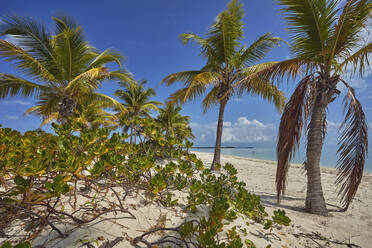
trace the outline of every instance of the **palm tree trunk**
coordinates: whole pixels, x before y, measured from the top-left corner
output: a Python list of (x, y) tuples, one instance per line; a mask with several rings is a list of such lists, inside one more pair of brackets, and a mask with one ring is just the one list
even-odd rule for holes
[(223, 124), (224, 113), (227, 102), (227, 101), (228, 100), (224, 99), (220, 102), (220, 106), (218, 120), (216, 135), (216, 141), (215, 146), (214, 155), (211, 167), (211, 170), (215, 170), (215, 165), (218, 163), (220, 163), (221, 143), (222, 138)]
[(320, 215), (327, 216), (328, 214), (324, 197), (322, 188), (321, 181), (320, 161), (323, 143), (324, 136), (323, 131), (323, 127), (325, 119), (327, 102), (326, 103), (325, 94), (320, 93), (317, 97), (316, 102), (312, 111), (311, 121), (310, 121), (308, 133), (307, 150), (306, 154), (307, 156), (306, 166), (307, 176), (307, 183), (306, 208), (312, 213)]
[(130, 132), (130, 143), (132, 146), (133, 136), (133, 126), (131, 123)]
[(134, 130), (134, 144), (136, 144), (137, 136), (137, 128), (135, 125)]

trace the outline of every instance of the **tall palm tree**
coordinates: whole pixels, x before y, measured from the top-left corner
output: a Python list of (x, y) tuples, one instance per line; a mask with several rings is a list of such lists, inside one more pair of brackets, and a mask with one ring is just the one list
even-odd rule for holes
[(165, 131), (166, 136), (175, 137), (182, 139), (187, 138), (192, 138), (194, 137), (192, 133), (191, 127), (189, 126), (190, 118), (189, 116), (184, 116), (180, 113), (181, 107), (171, 104), (167, 104), (164, 108), (159, 110), (158, 116), (156, 120), (161, 125), (161, 129)]
[(125, 88), (124, 90), (120, 89), (115, 91), (114, 95), (118, 97), (123, 100), (124, 112), (122, 111), (118, 113), (119, 118), (123, 119), (129, 119), (129, 125), (126, 129), (130, 129), (130, 142), (132, 145), (133, 139), (133, 135), (136, 140), (136, 130), (135, 119), (139, 117), (149, 117), (152, 110), (156, 111), (160, 108), (157, 107), (163, 104), (161, 102), (155, 101), (150, 100), (151, 97), (155, 95), (154, 89), (150, 88), (146, 89), (145, 86), (147, 82), (146, 80), (141, 80), (143, 81), (137, 82), (128, 83), (125, 81), (119, 82), (120, 85)]
[(262, 77), (276, 79), (286, 76), (295, 77), (301, 72), (303, 76), (285, 107), (280, 123), (277, 150), (278, 164), (276, 178), (276, 187), (279, 201), (280, 195), (285, 193), (286, 181), (289, 164), (288, 162), (294, 155), (300, 141), (302, 128), (307, 125), (307, 144), (305, 168), (307, 173), (307, 184), (306, 207), (312, 214), (327, 215), (327, 210), (321, 184), (320, 161), (323, 143), (326, 133), (326, 111), (329, 105), (341, 92), (336, 88), (342, 83), (346, 88), (346, 96), (344, 101), (345, 117), (340, 128), (338, 170), (336, 184), (340, 186), (341, 203), (346, 211), (354, 197), (362, 178), (366, 154), (368, 149), (367, 124), (362, 107), (356, 96), (353, 88), (344, 79), (348, 71), (358, 72), (362, 75), (369, 63), (369, 56), (372, 50), (372, 44), (371, 40), (364, 41), (362, 35), (370, 17), (372, 6), (372, 0), (347, 0), (341, 9), (339, 0), (277, 0), (283, 9), (291, 37), (291, 50), (295, 58), (273, 64), (259, 73)]
[(211, 169), (214, 169), (214, 165), (220, 162), (220, 154), (224, 112), (229, 99), (235, 94), (241, 95), (245, 92), (249, 94), (258, 95), (267, 100), (274, 103), (279, 110), (284, 106), (285, 99), (281, 91), (271, 84), (269, 80), (262, 80), (258, 78), (253, 78), (244, 84), (237, 84), (240, 80), (265, 67), (264, 64), (255, 64), (265, 56), (271, 48), (279, 45), (281, 38), (272, 37), (269, 33), (260, 37), (248, 47), (240, 43), (244, 37), (242, 19), (244, 15), (242, 4), (237, 0), (232, 0), (228, 5), (226, 10), (219, 14), (207, 33), (206, 38), (203, 38), (195, 34), (189, 33), (182, 34), (181, 37), (184, 44), (191, 40), (195, 41), (201, 48), (201, 56), (206, 59), (206, 65), (199, 70), (178, 72), (167, 76), (162, 82), (170, 85), (177, 81), (184, 82), (184, 88), (177, 91), (170, 96), (169, 101), (181, 104), (193, 99), (209, 90), (204, 99), (202, 104), (205, 112), (212, 106), (219, 105), (219, 111), (214, 156)]
[(120, 107), (119, 103), (110, 97), (95, 91), (105, 79), (119, 78), (126, 81), (131, 81), (130, 75), (124, 70), (110, 71), (104, 66), (112, 61), (121, 67), (122, 55), (110, 49), (100, 53), (93, 47), (89, 45), (80, 26), (66, 16), (54, 17), (55, 27), (54, 33), (48, 31), (46, 27), (31, 18), (14, 16), (10, 16), (0, 20), (0, 35), (6, 38), (0, 40), (0, 54), (6, 61), (13, 62), (19, 71), (25, 78), (10, 74), (0, 73), (0, 98), (19, 95), (26, 97), (34, 95), (37, 97), (37, 105), (29, 109), (26, 113), (34, 113), (42, 116), (44, 120), (58, 113), (58, 119), (64, 120), (73, 115), (80, 98), (87, 98), (97, 101), (103, 102), (112, 106)]

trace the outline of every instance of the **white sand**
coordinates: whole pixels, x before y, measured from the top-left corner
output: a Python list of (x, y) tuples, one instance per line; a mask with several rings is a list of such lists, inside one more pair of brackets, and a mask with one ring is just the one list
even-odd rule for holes
[[(337, 189), (334, 184), (336, 173), (335, 169), (327, 168), (322, 167), (322, 184), (328, 209), (330, 212), (329, 217), (321, 217), (303, 212), (304, 204), (304, 199), (306, 195), (306, 176), (303, 172), (303, 166), (298, 164), (294, 164), (290, 167), (288, 177), (288, 184), (285, 196), (280, 205), (276, 204), (275, 176), (276, 170), (276, 162), (272, 161), (253, 159), (228, 155), (224, 155), (220, 158), (222, 164), (226, 162), (232, 163), (238, 170), (238, 178), (247, 183), (247, 188), (261, 197), (262, 204), (266, 207), (266, 211), (269, 213), (278, 208), (284, 209), (288, 215), (292, 220), (291, 226), (284, 228), (280, 231), (272, 230), (282, 241), (275, 240), (275, 236), (265, 235), (263, 230), (259, 229), (251, 234), (262, 234), (262, 238), (249, 236), (259, 247), (263, 247), (272, 241), (272, 247), (320, 247), (314, 242), (316, 241), (323, 245), (326, 243), (318, 240), (313, 241), (309, 238), (299, 237), (303, 234), (310, 234), (314, 232), (318, 232), (323, 236), (329, 239), (347, 243), (352, 243), (367, 248), (372, 246), (372, 175), (366, 172), (354, 200), (347, 212), (337, 212), (340, 206), (339, 199), (337, 199)], [(199, 152), (195, 152), (200, 159), (207, 164), (210, 164), (212, 160), (212, 154)], [(330, 247), (348, 247), (345, 245), (330, 243)], [(264, 243), (262, 239), (268, 239)]]
[[(294, 164), (290, 169), (287, 192), (280, 205), (276, 205), (275, 179), (276, 165), (275, 161), (269, 161), (239, 157), (227, 155), (223, 155), (221, 163), (230, 162), (237, 168), (239, 179), (247, 183), (248, 190), (260, 196), (263, 204), (270, 216), (274, 210), (279, 208), (284, 209), (292, 221), (291, 226), (265, 231), (260, 224), (253, 224), (246, 226), (246, 220), (239, 219), (234, 223), (243, 228), (247, 228), (248, 236), (241, 236), (251, 240), (259, 247), (265, 247), (270, 244), (272, 248), (301, 247), (348, 247), (346, 244), (351, 243), (367, 248), (372, 246), (372, 174), (365, 174), (355, 199), (347, 212), (337, 212), (339, 204), (337, 197), (337, 190), (333, 183), (335, 179), (335, 169), (322, 168), (322, 182), (326, 200), (328, 204), (328, 208), (331, 212), (329, 217), (321, 217), (303, 212), (306, 189), (306, 178), (302, 170), (302, 166)], [(105, 241), (114, 240), (117, 236), (125, 239), (113, 247), (132, 247), (130, 240), (148, 230), (157, 226), (175, 227), (181, 223), (187, 218), (194, 217), (182, 212), (181, 207), (171, 208), (165, 208), (159, 205), (147, 204), (143, 194), (132, 194), (128, 196), (122, 205), (135, 215), (136, 219), (128, 219), (128, 214), (120, 213), (106, 215), (94, 222), (82, 226), (71, 233), (68, 238), (62, 240), (58, 239), (51, 241), (56, 237), (56, 233), (47, 231), (35, 240), (34, 245), (43, 244), (46, 239), (50, 240), (46, 247), (79, 247), (82, 243), (78, 240), (85, 239), (92, 241), (100, 238), (98, 245), (92, 242), (93, 247), (97, 247)], [(194, 152), (208, 167), (213, 159), (211, 153)], [(335, 244), (331, 242), (326, 246), (326, 241), (314, 238), (304, 237), (317, 232), (329, 240), (340, 242), (345, 244)], [(79, 203), (84, 204), (88, 199), (80, 196)], [(160, 239), (160, 235), (153, 235), (149, 238), (153, 240)], [(63, 230), (71, 228), (71, 226), (57, 225)], [(179, 197), (185, 201), (185, 194), (180, 193)], [(18, 232), (20, 228), (14, 228), (13, 233)], [(122, 197), (124, 192), (117, 190)], [(114, 195), (111, 195), (112, 199), (114, 202)]]

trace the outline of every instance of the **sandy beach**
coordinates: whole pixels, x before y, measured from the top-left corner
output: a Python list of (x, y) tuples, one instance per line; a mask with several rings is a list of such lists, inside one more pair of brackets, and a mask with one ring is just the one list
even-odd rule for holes
[[(262, 202), (270, 216), (275, 209), (284, 209), (292, 221), (289, 227), (275, 227), (271, 230), (264, 230), (262, 225), (253, 223), (247, 225), (247, 219), (238, 218), (234, 223), (240, 228), (246, 228), (247, 232), (246, 236), (242, 235), (242, 239), (250, 239), (259, 247), (266, 247), (270, 245), (275, 248), (302, 247), (371, 247), (372, 241), (372, 175), (366, 173), (363, 179), (355, 199), (347, 212), (339, 212), (339, 202), (337, 198), (337, 190), (333, 183), (335, 179), (335, 169), (322, 168), (322, 184), (330, 213), (329, 217), (322, 217), (309, 214), (304, 211), (304, 200), (306, 188), (306, 178), (301, 165), (294, 164), (290, 167), (287, 192), (280, 205), (276, 204), (275, 179), (276, 161), (270, 161), (246, 158), (228, 155), (223, 155), (221, 163), (230, 162), (237, 168), (239, 179), (247, 183), (247, 189), (260, 196)], [(60, 229), (69, 233), (68, 237), (64, 239), (57, 238), (56, 233), (49, 230), (44, 231), (33, 243), (34, 247), (119, 247), (133, 247), (132, 243), (133, 239), (147, 231), (157, 227), (176, 227), (185, 221), (198, 217), (185, 212), (182, 208), (186, 202), (186, 192), (180, 192), (176, 193), (181, 202), (179, 206), (166, 208), (147, 199), (143, 192), (133, 192), (128, 194), (123, 202), (124, 208), (129, 210), (134, 216), (119, 212), (108, 214), (99, 218), (94, 222), (76, 227), (63, 223), (56, 223)], [(212, 153), (194, 152), (208, 167), (212, 160)], [(89, 199), (84, 196), (79, 194), (78, 205), (84, 205)], [(20, 233), (20, 226), (15, 226), (6, 232), (15, 234)], [(158, 233), (150, 236), (151, 241), (159, 239), (165, 233)], [(111, 242), (115, 240), (118, 242), (113, 246), (104, 246), (104, 242)], [(70, 200), (67, 196), (63, 201), (67, 211)], [(117, 187), (117, 192), (121, 195), (125, 194)], [(88, 241), (91, 246), (85, 246)]]
[[(246, 182), (248, 190), (260, 196), (262, 204), (266, 207), (267, 212), (270, 213), (278, 208), (284, 209), (288, 215), (292, 220), (291, 226), (278, 231), (273, 230), (274, 235), (266, 233), (262, 229), (252, 230), (250, 237), (260, 248), (269, 242), (274, 247), (327, 247), (326, 242), (304, 237), (317, 233), (326, 238), (343, 244), (329, 243), (329, 247), (348, 247), (347, 244), (354, 244), (364, 248), (372, 247), (372, 174), (365, 173), (354, 200), (347, 212), (339, 212), (340, 203), (337, 197), (337, 189), (334, 183), (336, 176), (336, 169), (322, 167), (322, 184), (328, 209), (330, 212), (329, 217), (323, 217), (317, 216), (304, 212), (304, 201), (306, 194), (306, 176), (303, 171), (303, 166), (299, 164), (292, 164), (289, 170), (288, 183), (286, 194), (283, 198), (279, 206), (276, 202), (275, 177), (276, 169), (276, 161), (262, 160), (246, 158), (228, 155), (221, 156), (221, 163), (231, 162), (238, 170), (238, 176), (240, 180)], [(213, 154), (209, 153), (195, 152), (200, 159), (207, 164), (211, 163)]]

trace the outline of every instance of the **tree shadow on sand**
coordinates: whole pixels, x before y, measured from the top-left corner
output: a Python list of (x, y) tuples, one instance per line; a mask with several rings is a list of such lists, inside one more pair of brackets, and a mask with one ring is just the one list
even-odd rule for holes
[[(281, 196), (281, 200), (279, 204), (278, 204), (277, 200), (277, 196), (278, 195), (265, 192), (255, 192), (256, 195), (260, 196), (261, 202), (264, 206), (269, 206), (277, 208), (281, 208), (289, 210), (292, 210), (297, 212), (308, 213), (308, 212), (303, 205), (305, 201), (305, 198), (301, 197), (301, 198), (289, 196)], [(327, 206), (329, 206), (328, 211), (329, 213), (336, 212), (344, 212), (344, 209), (336, 205), (327, 203)], [(295, 203), (293, 202), (297, 202), (297, 205), (300, 204), (303, 206), (295, 206), (290, 203)]]

